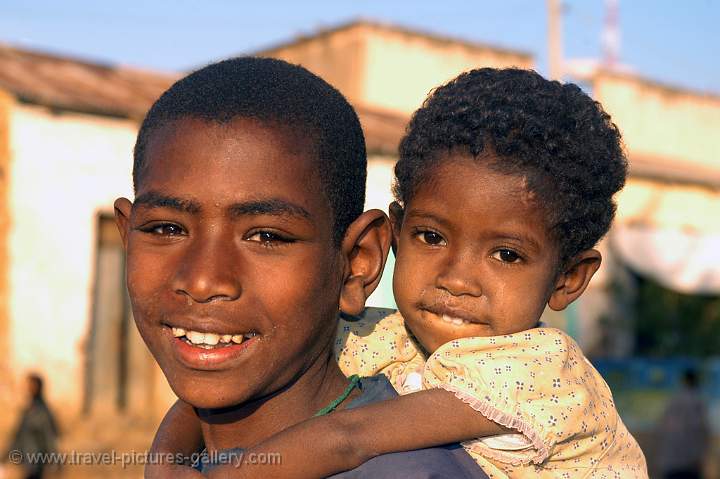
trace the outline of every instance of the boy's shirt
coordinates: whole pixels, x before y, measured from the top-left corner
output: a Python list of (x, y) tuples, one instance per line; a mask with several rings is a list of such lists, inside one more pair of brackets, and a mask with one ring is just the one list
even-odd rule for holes
[[(487, 476), (460, 444), (452, 444), (447, 446), (381, 455), (374, 458), (354, 469), (330, 476), (334, 479), (439, 479), (443, 478), (454, 479), (487, 479)], [(385, 376), (379, 375), (372, 377), (362, 378), (359, 383), (361, 395), (347, 404), (348, 409), (366, 405), (393, 398), (398, 395)], [(241, 456), (243, 449), (235, 448), (219, 452), (219, 456), (225, 455), (225, 462)], [(200, 472), (207, 473), (213, 466), (207, 453), (197, 466)], [(268, 472), (273, 466), (268, 465)]]

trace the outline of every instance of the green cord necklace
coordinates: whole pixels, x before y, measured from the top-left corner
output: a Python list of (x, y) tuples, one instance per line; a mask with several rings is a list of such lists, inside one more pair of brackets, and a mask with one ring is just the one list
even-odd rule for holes
[(323, 416), (329, 413), (334, 411), (342, 402), (346, 400), (353, 390), (358, 386), (360, 379), (359, 375), (353, 375), (349, 377), (350, 383), (339, 397), (334, 400), (328, 405), (318, 411), (314, 416), (315, 417)]

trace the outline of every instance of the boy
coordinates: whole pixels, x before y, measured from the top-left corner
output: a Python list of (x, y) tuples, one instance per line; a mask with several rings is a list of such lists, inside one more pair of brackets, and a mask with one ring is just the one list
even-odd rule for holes
[[(205, 448), (209, 453), (254, 445), (282, 430), (327, 409), (352, 407), (387, 397), (393, 389), (380, 378), (349, 383), (331, 356), (338, 311), (359, 312), (378, 282), (389, 247), (390, 229), (385, 215), (378, 210), (362, 213), (366, 164), (364, 140), (357, 116), (344, 98), (331, 86), (302, 68), (272, 59), (238, 58), (208, 66), (175, 83), (150, 109), (139, 131), (134, 158), (135, 203), (121, 197), (115, 204), (116, 218), (127, 254), (127, 282), (137, 328), (180, 399), (168, 417), (199, 419)], [(416, 477), (486, 477), (458, 446), (381, 456), (340, 477), (398, 477), (398, 470)]]

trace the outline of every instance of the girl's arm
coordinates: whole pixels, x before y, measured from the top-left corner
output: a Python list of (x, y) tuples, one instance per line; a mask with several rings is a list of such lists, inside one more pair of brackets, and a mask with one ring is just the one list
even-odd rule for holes
[[(214, 469), (209, 476), (214, 479), (227, 478), (273, 477), (280, 478), (320, 478), (356, 467), (378, 455), (443, 445), (493, 435), (514, 432), (489, 420), (456, 397), (453, 393), (440, 389), (432, 389), (397, 397), (393, 399), (353, 409), (338, 411), (322, 417), (310, 419), (285, 430), (260, 444), (246, 451), (241, 469), (225, 466)], [(274, 465), (272, 458), (279, 458)]]
[(202, 449), (203, 445), (202, 433), (199, 420), (192, 406), (178, 399), (166, 414), (157, 431), (150, 450), (151, 455), (145, 469), (145, 479), (203, 478), (203, 475), (191, 467), (175, 463), (174, 459), (184, 456), (188, 458)]

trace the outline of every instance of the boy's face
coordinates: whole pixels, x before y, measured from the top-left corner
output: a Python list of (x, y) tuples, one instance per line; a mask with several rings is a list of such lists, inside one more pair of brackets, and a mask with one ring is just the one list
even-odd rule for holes
[(432, 171), (430, 180), (421, 185), (404, 212), (400, 229), (398, 214), (393, 218), (398, 239), (398, 247), (394, 278), (394, 293), (399, 308), (408, 324), (423, 345), (431, 352), (444, 343), (461, 337), (502, 335), (522, 331), (535, 326), (550, 296), (556, 275), (558, 249), (548, 230), (543, 212), (526, 188), (522, 177), (500, 174), (484, 166), (482, 161), (492, 161), (496, 158), (478, 161), (465, 154), (448, 154)]
[(142, 336), (178, 396), (195, 407), (212, 408), (236, 405), (275, 392), (299, 376), (328, 348), (333, 336), (342, 280), (341, 255), (332, 240), (332, 215), (316, 171), (315, 155), (307, 139), (288, 135), (287, 131), (242, 118), (225, 125), (185, 118), (154, 131), (146, 151), (147, 167), (138, 188), (134, 205), (119, 199), (116, 206), (127, 249), (127, 279), (135, 320)]

